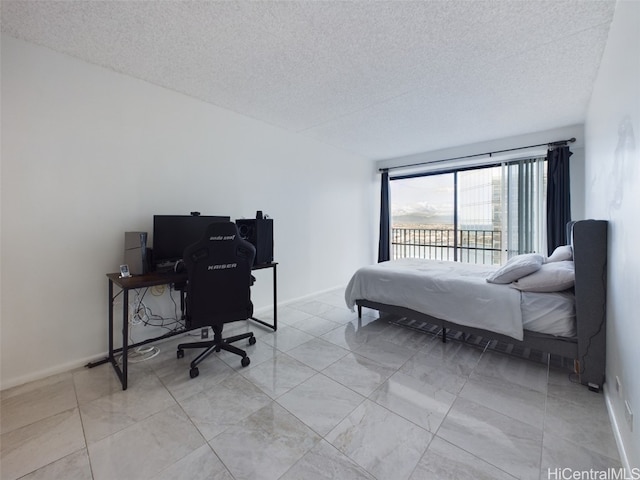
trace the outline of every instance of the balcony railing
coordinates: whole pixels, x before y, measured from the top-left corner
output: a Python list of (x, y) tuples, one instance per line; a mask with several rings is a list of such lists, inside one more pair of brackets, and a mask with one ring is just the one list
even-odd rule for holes
[(501, 232), (493, 230), (458, 230), (457, 242), (454, 241), (455, 237), (453, 229), (394, 228), (392, 227), (391, 248), (391, 255), (393, 259), (408, 258), (418, 258), (440, 260), (458, 261), (468, 263), (497, 265), (501, 264), (502, 239)]

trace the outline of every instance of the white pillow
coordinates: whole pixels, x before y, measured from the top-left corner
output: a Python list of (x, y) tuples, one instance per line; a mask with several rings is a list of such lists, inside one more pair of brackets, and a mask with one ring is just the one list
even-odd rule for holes
[(574, 286), (575, 276), (574, 262), (566, 260), (544, 264), (540, 269), (531, 274), (514, 281), (511, 286), (522, 291), (535, 292), (555, 292), (565, 290)]
[(551, 255), (547, 258), (546, 263), (557, 262), (562, 261), (573, 260), (572, 246), (568, 245), (563, 245), (565, 246), (560, 246), (555, 249)]
[(507, 263), (495, 272), (490, 275), (486, 280), (490, 283), (504, 284), (508, 284), (520, 278), (530, 274), (540, 269), (545, 259), (541, 254), (523, 254), (511, 258)]

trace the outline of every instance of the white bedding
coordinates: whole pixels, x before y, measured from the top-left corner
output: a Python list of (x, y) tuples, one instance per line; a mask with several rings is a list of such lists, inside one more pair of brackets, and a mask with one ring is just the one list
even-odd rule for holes
[(523, 328), (530, 331), (563, 337), (575, 337), (576, 331), (575, 296), (573, 292), (568, 291), (548, 293), (522, 292), (522, 297), (521, 304), (523, 323)]
[(521, 292), (506, 285), (487, 283), (486, 278), (498, 267), (452, 262), (417, 259), (400, 259), (360, 268), (352, 277), (345, 292), (345, 299), (348, 307), (354, 309), (356, 299), (365, 299), (376, 302), (401, 306), (461, 325), (485, 329), (512, 337), (518, 340), (523, 340), (523, 324), (521, 308)]

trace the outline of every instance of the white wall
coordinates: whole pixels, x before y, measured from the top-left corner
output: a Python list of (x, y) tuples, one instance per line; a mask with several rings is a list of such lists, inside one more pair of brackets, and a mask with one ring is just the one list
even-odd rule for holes
[[(640, 205), (640, 28), (640, 2), (619, 1), (611, 27), (608, 40), (591, 100), (585, 125), (586, 139), (586, 214), (590, 217), (609, 220), (608, 306), (607, 311), (607, 348), (606, 391), (614, 424), (623, 447), (624, 455), (630, 466), (640, 468), (640, 324), (638, 310), (638, 295), (640, 291), (640, 258), (637, 253), (640, 242), (640, 224), (637, 219)], [(626, 422), (623, 402), (625, 398), (630, 404), (635, 416), (632, 432)], [(621, 378), (622, 394), (616, 393), (615, 376)]]
[[(107, 350), (107, 272), (114, 272), (122, 262), (124, 231), (152, 231), (152, 214), (187, 214), (192, 211), (251, 218), (261, 209), (275, 220), (275, 257), (279, 264), (279, 299), (286, 301), (347, 283), (355, 268), (373, 261), (377, 226), (371, 206), (378, 196), (377, 176), (370, 161), (189, 97), (2, 35), (2, 247), (1, 388), (5, 388), (86, 363)], [(271, 296), (270, 272), (259, 277), (253, 296), (258, 309), (269, 305)]]

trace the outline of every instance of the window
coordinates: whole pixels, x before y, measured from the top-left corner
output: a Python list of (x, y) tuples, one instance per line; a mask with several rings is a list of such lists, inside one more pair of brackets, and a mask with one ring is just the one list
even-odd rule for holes
[(405, 258), (420, 258), (500, 265), (512, 256), (521, 253), (538, 252), (545, 253), (545, 206), (546, 158), (533, 158), (486, 166), (462, 169), (447, 172), (395, 177), (390, 182), (391, 214), (391, 255), (392, 259)]

